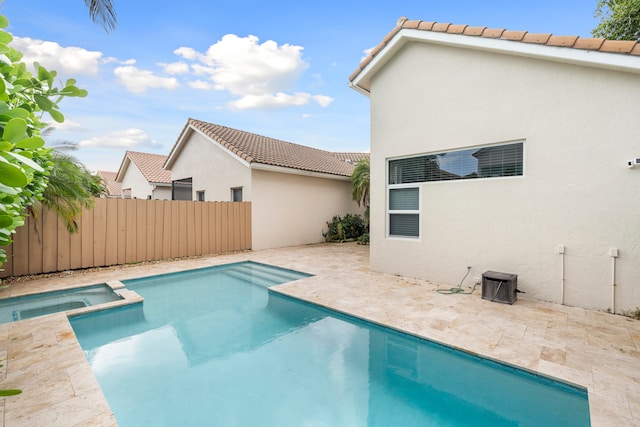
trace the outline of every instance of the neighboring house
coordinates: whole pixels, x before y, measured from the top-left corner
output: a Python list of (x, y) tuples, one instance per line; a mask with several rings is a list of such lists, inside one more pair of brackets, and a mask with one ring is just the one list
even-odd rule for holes
[(120, 183), (115, 181), (116, 176), (118, 172), (106, 171), (97, 171), (97, 175), (101, 177), (107, 190), (106, 198), (118, 198), (122, 197), (122, 187)]
[(471, 266), (471, 273), (463, 284), (471, 285), (487, 270), (517, 274), (518, 288), (535, 298), (575, 306), (619, 311), (640, 306), (640, 165), (632, 168), (640, 154), (640, 43), (531, 33), (400, 19), (394, 29), (349, 78), (353, 88), (371, 98), (371, 269), (457, 285)]
[(129, 198), (167, 200), (171, 200), (171, 173), (163, 168), (167, 156), (155, 154), (130, 151), (126, 151), (122, 162), (116, 176), (116, 181), (121, 184), (121, 197)]
[(171, 170), (174, 186), (180, 184), (186, 187), (191, 200), (212, 201), (250, 201), (252, 205), (252, 248), (259, 249), (314, 243), (323, 241), (322, 233), (333, 216), (363, 212), (352, 199), (350, 176), (354, 168), (352, 162), (369, 154), (365, 153), (332, 153), (193, 119), (189, 119), (169, 155), (164, 168)]

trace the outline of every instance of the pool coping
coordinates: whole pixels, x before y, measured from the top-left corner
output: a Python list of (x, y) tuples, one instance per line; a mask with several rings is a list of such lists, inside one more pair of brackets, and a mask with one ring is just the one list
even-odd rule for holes
[[(491, 303), (478, 297), (444, 297), (436, 293), (437, 283), (372, 272), (368, 269), (368, 249), (346, 244), (321, 244), (227, 255), (106, 272), (73, 278), (46, 279), (53, 284), (34, 283), (34, 289), (41, 285), (69, 288), (74, 284), (103, 283), (164, 273), (249, 260), (314, 274), (314, 276), (275, 286), (271, 290), (359, 318), (520, 368), (588, 388), (591, 426), (640, 425), (640, 322), (610, 314), (521, 298), (513, 306)], [(106, 401), (71, 327), (67, 313), (57, 313), (0, 325), (0, 388), (22, 388), (23, 395), (0, 398), (1, 425), (81, 425), (116, 426), (117, 422)], [(473, 336), (478, 316), (486, 316), (490, 320), (509, 319), (528, 325), (526, 332), (492, 324), (491, 337)], [(586, 351), (598, 351), (614, 357), (590, 358), (582, 368), (574, 359), (581, 357), (571, 336), (556, 344), (549, 337), (579, 332)], [(542, 333), (533, 341), (525, 340), (530, 331)], [(73, 315), (81, 314), (92, 307), (84, 307)], [(502, 329), (498, 340), (496, 329)]]

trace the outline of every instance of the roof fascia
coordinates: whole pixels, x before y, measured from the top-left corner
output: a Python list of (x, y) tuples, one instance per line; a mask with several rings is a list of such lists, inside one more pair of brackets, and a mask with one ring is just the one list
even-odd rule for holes
[(249, 167), (253, 170), (260, 170), (279, 173), (283, 173), (302, 176), (306, 176), (326, 179), (330, 179), (342, 181), (350, 181), (351, 178), (347, 176), (316, 172), (303, 170), (284, 167), (278, 166), (268, 165), (260, 163), (252, 163)]
[(377, 72), (408, 42), (423, 42), (447, 46), (485, 51), (558, 62), (632, 73), (640, 75), (640, 59), (636, 56), (617, 53), (602, 52), (593, 50), (554, 46), (492, 38), (429, 31), (414, 29), (401, 29), (383, 49), (380, 53), (373, 58), (350, 84), (353, 89), (367, 96), (370, 92), (370, 81), (373, 75)]
[(171, 167), (179, 155), (182, 150), (184, 144), (191, 132), (195, 131), (189, 122), (188, 122), (183, 129), (167, 158), (164, 165), (164, 169), (170, 170)]
[(131, 162), (131, 160), (127, 153), (125, 153), (125, 155), (119, 168), (115, 178), (115, 182), (117, 182), (122, 183), (122, 181)]
[(171, 167), (176, 160), (190, 136), (194, 132), (199, 134), (207, 140), (215, 144), (216, 146), (246, 167), (250, 167), (250, 163), (245, 160), (209, 136), (189, 124), (188, 124), (189, 132), (185, 131), (181, 136), (166, 162), (164, 168), (170, 170)]

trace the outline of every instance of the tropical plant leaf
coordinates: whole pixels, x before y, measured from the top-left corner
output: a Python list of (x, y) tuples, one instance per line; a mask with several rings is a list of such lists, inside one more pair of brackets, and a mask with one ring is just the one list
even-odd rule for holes
[(6, 228), (7, 227), (11, 226), (13, 223), (13, 219), (11, 216), (7, 215), (0, 215), (0, 227)]
[[(4, 193), (11, 196), (16, 195), (20, 192), (13, 186), (8, 186), (2, 183), (0, 183), (0, 192)], [(4, 206), (0, 205), (0, 209)]]
[(32, 137), (26, 138), (16, 143), (15, 145), (17, 148), (30, 149), (37, 149), (42, 147), (46, 144), (45, 143), (44, 139), (38, 136), (34, 136)]
[(10, 142), (15, 143), (27, 137), (26, 129), (27, 131), (27, 124), (25, 120), (20, 118), (14, 118), (9, 120), (4, 129), (3, 135), (3, 139)]
[(49, 114), (53, 120), (59, 123), (65, 122), (64, 121), (64, 115), (58, 111), (53, 109), (47, 112), (49, 113)]
[(4, 157), (0, 156), (0, 183), (13, 187), (25, 187), (29, 181), (27, 176), (23, 170), (17, 166), (11, 163), (7, 160)]
[(22, 163), (39, 172), (44, 172), (44, 169), (37, 163), (30, 159), (15, 152), (10, 151), (5, 153), (7, 155), (11, 156)]
[(4, 43), (6, 44), (10, 43), (13, 39), (12, 35), (9, 33), (2, 31), (0, 33), (0, 43)]
[(49, 112), (53, 109), (55, 104), (48, 98), (44, 96), (36, 94), (35, 96), (34, 94), (34, 99), (39, 108), (45, 111)]

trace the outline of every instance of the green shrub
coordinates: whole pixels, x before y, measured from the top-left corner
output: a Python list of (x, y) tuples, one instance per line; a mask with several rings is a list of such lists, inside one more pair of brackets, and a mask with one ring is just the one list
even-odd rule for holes
[(338, 214), (332, 218), (331, 222), (327, 222), (328, 229), (327, 232), (323, 232), (326, 242), (338, 242), (357, 239), (367, 232), (364, 219), (360, 215), (346, 214), (342, 219)]
[(370, 236), (368, 232), (367, 232), (363, 234), (358, 238), (358, 244), (365, 245), (369, 245), (370, 241)]

